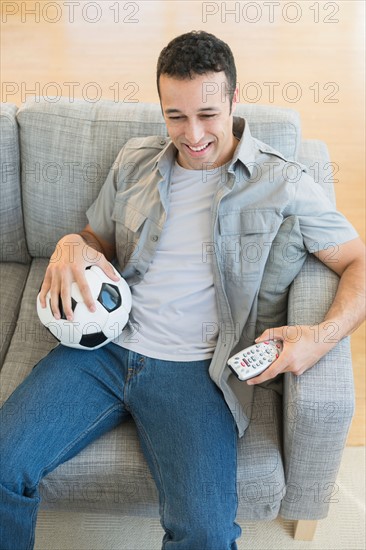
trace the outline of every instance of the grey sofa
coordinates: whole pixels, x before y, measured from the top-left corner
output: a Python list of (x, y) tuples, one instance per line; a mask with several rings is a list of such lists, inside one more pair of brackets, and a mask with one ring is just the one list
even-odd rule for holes
[[(37, 361), (57, 344), (38, 320), (34, 303), (50, 256), (57, 242), (64, 234), (79, 231), (86, 223), (85, 211), (95, 198), (119, 150), (130, 137), (146, 135), (167, 135), (159, 106), (154, 104), (101, 102), (93, 104), (79, 99), (71, 103), (65, 98), (54, 102), (47, 98), (37, 98), (18, 107), (6, 103), (1, 106), (1, 191), (0, 217), (1, 237), (1, 343), (1, 401), (5, 400), (30, 371)], [(345, 339), (315, 366), (299, 378), (287, 373), (276, 386), (255, 388), (251, 423), (240, 443), (238, 464), (239, 520), (271, 520), (279, 515), (286, 519), (313, 521), (325, 517), (337, 491), (336, 478), (354, 408), (354, 393), (349, 341)], [(140, 449), (132, 420), (110, 432), (47, 476), (42, 483), (42, 506), (48, 508), (65, 507), (77, 510), (118, 510), (124, 514), (158, 514), (157, 491)], [(252, 134), (288, 156), (310, 166), (315, 178), (334, 200), (328, 152), (324, 143), (314, 140), (302, 141), (298, 114), (293, 110), (251, 105), (239, 107), (237, 112), (249, 121)], [(322, 319), (332, 300), (337, 287), (338, 278), (313, 257), (309, 257), (291, 287), (288, 299), (288, 324), (315, 324)], [(57, 421), (50, 409), (50, 421)]]

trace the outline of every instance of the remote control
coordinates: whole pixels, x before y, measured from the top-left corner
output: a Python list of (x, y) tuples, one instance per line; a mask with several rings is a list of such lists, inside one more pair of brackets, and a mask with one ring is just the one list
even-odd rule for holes
[(278, 357), (282, 350), (282, 340), (271, 340), (269, 341), (261, 342), (245, 349), (233, 356), (228, 361), (228, 365), (235, 375), (242, 381), (244, 381), (259, 375), (271, 365)]

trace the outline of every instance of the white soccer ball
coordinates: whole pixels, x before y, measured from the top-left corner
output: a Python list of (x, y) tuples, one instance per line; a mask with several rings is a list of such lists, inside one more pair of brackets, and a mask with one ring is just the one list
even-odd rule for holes
[(46, 307), (42, 309), (38, 294), (37, 301), (37, 313), (42, 323), (55, 337), (62, 344), (69, 347), (87, 350), (97, 349), (118, 337), (127, 323), (132, 304), (131, 293), (128, 285), (123, 278), (116, 282), (111, 279), (97, 266), (86, 267), (85, 276), (96, 306), (96, 311), (91, 313), (84, 302), (78, 286), (76, 282), (72, 282), (71, 293), (73, 316), (73, 321), (68, 321), (63, 310), (60, 297), (59, 306), (62, 319), (56, 319), (53, 315), (50, 302), (50, 291), (46, 296)]

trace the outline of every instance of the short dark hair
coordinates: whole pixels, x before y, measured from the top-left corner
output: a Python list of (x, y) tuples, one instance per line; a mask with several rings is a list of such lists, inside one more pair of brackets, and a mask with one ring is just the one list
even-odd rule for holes
[(173, 77), (183, 79), (193, 79), (195, 75), (200, 75), (212, 72), (224, 72), (228, 83), (228, 93), (231, 105), (236, 85), (236, 68), (234, 58), (230, 47), (224, 42), (215, 36), (204, 31), (191, 31), (191, 32), (183, 34), (171, 40), (165, 48), (160, 53), (157, 64), (157, 87), (160, 99), (159, 79), (162, 74)]

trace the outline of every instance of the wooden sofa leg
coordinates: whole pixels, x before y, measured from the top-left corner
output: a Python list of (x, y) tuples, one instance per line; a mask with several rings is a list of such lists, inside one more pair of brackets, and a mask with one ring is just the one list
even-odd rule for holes
[(313, 540), (317, 524), (317, 520), (295, 520), (294, 540), (300, 540), (309, 541)]

